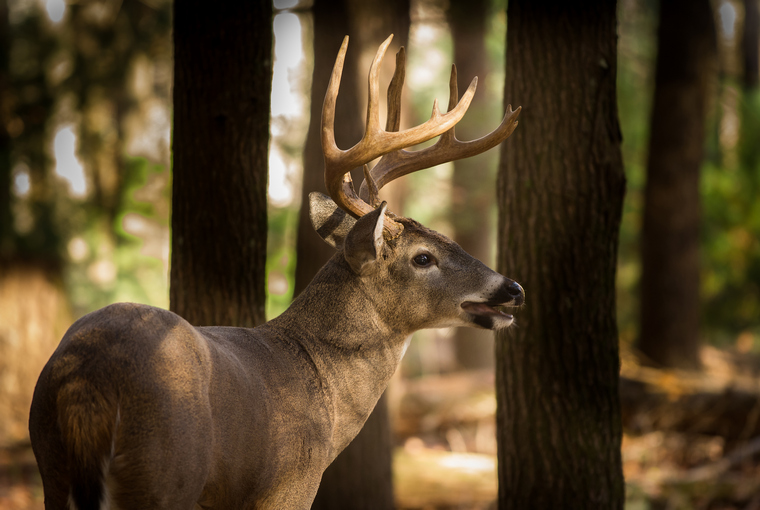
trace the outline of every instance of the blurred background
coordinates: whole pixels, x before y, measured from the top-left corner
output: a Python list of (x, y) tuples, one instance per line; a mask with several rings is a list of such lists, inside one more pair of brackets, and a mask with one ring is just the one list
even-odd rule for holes
[[(167, 0), (0, 0), (0, 447), (0, 508), (42, 508), (41, 487), (27, 439), (27, 414), (36, 377), (68, 326), (80, 316), (115, 301), (133, 301), (169, 308), (168, 274), (170, 253), (172, 82), (171, 2)], [(658, 3), (654, 0), (618, 0), (618, 101), (627, 186), (621, 230), (617, 284), (618, 320), (624, 376), (640, 383), (622, 386), (625, 431), (623, 456), (629, 508), (760, 508), (756, 444), (751, 442), (760, 414), (756, 356), (760, 350), (760, 111), (757, 0), (716, 0), (711, 3), (717, 44), (717, 69), (710, 83), (699, 186), (701, 204), (699, 270), (699, 355), (704, 369), (698, 376), (648, 362), (636, 348), (640, 327), (641, 235), (657, 49)], [(490, 508), (496, 497), (495, 399), (493, 392), (493, 339), (474, 331), (436, 330), (418, 332), (387, 395), (394, 440), (394, 477), (397, 508)], [(314, 18), (311, 2), (276, 0), (274, 21), (274, 57), (268, 187), (267, 318), (281, 314), (299, 288), (296, 250), (304, 177), (304, 147), (309, 126), (314, 55)], [(496, 201), (492, 197), (499, 152), (493, 151), (468, 161), (470, 179), (451, 163), (415, 174), (386, 188), (391, 208), (457, 240), (469, 251), (493, 267), (495, 258)], [(472, 66), (455, 59), (451, 10), (448, 0), (411, 0), (407, 41), (408, 61), (402, 128), (425, 121), (434, 98), (445, 105), (451, 62), (460, 65), (460, 84)], [(499, 124), (506, 101), (519, 106), (520, 98), (503, 98), (507, 0), (489, 0), (470, 10), (482, 28), (478, 96), (460, 133), (465, 140), (484, 135)], [(377, 46), (352, 39), (356, 79), (363, 81)], [(694, 428), (695, 421), (721, 415), (711, 430)], [(742, 409), (735, 414), (713, 412), (719, 401)], [(720, 419), (741, 424), (743, 432), (726, 432)], [(357, 0), (349, 16), (370, 17)], [(392, 58), (386, 58), (385, 83), (393, 70)], [(726, 388), (734, 388), (738, 400), (726, 399)], [(642, 380), (658, 393), (640, 391)]]

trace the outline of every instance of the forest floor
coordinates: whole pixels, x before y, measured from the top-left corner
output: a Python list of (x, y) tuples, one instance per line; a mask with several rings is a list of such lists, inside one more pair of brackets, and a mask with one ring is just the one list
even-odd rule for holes
[(0, 510), (44, 510), (41, 481), (33, 454), (29, 446), (16, 446), (18, 447), (0, 449)]
[[(626, 481), (626, 510), (760, 510), (760, 360), (747, 352), (704, 347), (701, 353), (702, 371), (661, 370), (641, 366), (632, 352), (622, 349), (621, 398), (624, 432), (622, 444), (623, 469)], [(497, 489), (493, 373), (451, 374), (398, 382), (389, 399), (396, 435), (402, 445), (394, 457), (397, 507), (401, 510), (483, 510), (493, 508)], [(479, 483), (470, 482), (474, 475)]]
[[(749, 362), (746, 355), (705, 347), (702, 353), (704, 368), (699, 374), (641, 367), (624, 353), (621, 386), (624, 430), (622, 456), (627, 491), (626, 510), (760, 510), (760, 380), (757, 362)], [(497, 488), (493, 374), (485, 371), (434, 376), (395, 382), (390, 389), (389, 403), (398, 445), (394, 454), (394, 478), (398, 510), (489, 510), (494, 508)], [(24, 445), (0, 450), (0, 510), (43, 510), (41, 483), (31, 449)]]

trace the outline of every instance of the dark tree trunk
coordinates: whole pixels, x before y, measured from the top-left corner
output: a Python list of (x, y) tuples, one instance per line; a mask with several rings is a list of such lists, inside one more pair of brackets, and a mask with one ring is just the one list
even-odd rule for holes
[(9, 63), (10, 53), (10, 28), (8, 16), (8, 5), (7, 0), (0, 0), (0, 98), (2, 99), (0, 109), (0, 258), (10, 255), (15, 247), (15, 235), (11, 205), (12, 172), (11, 165), (11, 141), (7, 126), (11, 124), (13, 102), (11, 96), (11, 80)]
[[(13, 123), (6, 124), (5, 129), (13, 127), (12, 162), (24, 162), (28, 166), (29, 190), (23, 200), (31, 219), (31, 229), (15, 232), (15, 240), (10, 256), (20, 255), (60, 266), (63, 243), (60, 218), (56, 215), (56, 204), (59, 191), (51, 172), (54, 167), (49, 150), (49, 134), (48, 123), (56, 104), (55, 92), (49, 85), (46, 63), (52, 58), (57, 44), (54, 37), (46, 27), (43, 12), (37, 11), (29, 14), (25, 21), (14, 30), (15, 24), (10, 25), (14, 47), (26, 47), (26, 60), (23, 72), (10, 74), (11, 86), (9, 91), (13, 94), (5, 97), (4, 107), (12, 106)], [(35, 90), (35, 95), (21, 92)]]
[(646, 361), (666, 367), (698, 368), (700, 306), (699, 277), (699, 239), (700, 221), (699, 176), (703, 155), (707, 98), (711, 78), (715, 70), (715, 31), (711, 7), (709, 0), (662, 0), (660, 4), (660, 18), (658, 50), (645, 197), (642, 237), (641, 324), (639, 347)]
[(212, 3), (191, 0), (175, 3), (174, 23), (175, 70), (174, 95), (172, 252), (170, 307), (194, 325), (231, 325), (252, 327), (265, 321), (265, 295), (264, 291), (267, 224), (266, 194), (272, 61), (272, 2), (232, 2)]
[(618, 390), (619, 364), (615, 301), (615, 279), (618, 237), (625, 183), (620, 147), (621, 141), (616, 105), (616, 4), (611, 0), (551, 1), (509, 0), (505, 102), (523, 106), (519, 127), (503, 146), (497, 186), (499, 208), (498, 269), (523, 284), (527, 294), (527, 307), (515, 313), (518, 326), (497, 335), (496, 352), (497, 427), (499, 480), (499, 509), (623, 508), (624, 488), (620, 450), (622, 436)]
[[(382, 4), (381, 15), (370, 15), (365, 11), (380, 8), (374, 4), (349, 0), (338, 1), (316, 0), (314, 6), (314, 51), (315, 59), (312, 89), (311, 118), (304, 156), (304, 183), (298, 233), (298, 255), (295, 290), (296, 295), (310, 282), (314, 275), (334, 252), (315, 233), (308, 218), (308, 193), (315, 191), (324, 192), (324, 168), (320, 137), (320, 127), (322, 104), (332, 68), (343, 37), (349, 34), (350, 40), (336, 111), (335, 129), (337, 146), (347, 149), (360, 140), (363, 133), (363, 113), (367, 106), (359, 104), (360, 87), (365, 86), (367, 69), (359, 69), (359, 58), (364, 48), (372, 48), (373, 52), (390, 33), (395, 33), (394, 43), (401, 44), (406, 41), (409, 28), (409, 0), (397, 0)], [(326, 470), (312, 509), (317, 510), (367, 509), (388, 510), (394, 508), (391, 468), (391, 436), (386, 399), (383, 395), (359, 434)], [(355, 184), (357, 191), (361, 182), (354, 173)], [(370, 25), (358, 20), (372, 20)]]
[(757, 114), (760, 103), (760, 94), (758, 90), (760, 78), (760, 0), (744, 0), (745, 9), (744, 28), (742, 40), (744, 67), (744, 94), (740, 101), (739, 108), (741, 124), (739, 147), (739, 171), (745, 175), (739, 178), (745, 179), (744, 194), (749, 197), (757, 196), (760, 179), (756, 171), (760, 163), (760, 148), (757, 143), (757, 134), (760, 130), (760, 119)]
[(294, 296), (298, 295), (310, 282), (315, 274), (335, 252), (313, 229), (309, 217), (308, 194), (315, 191), (326, 193), (324, 181), (324, 162), (321, 144), (321, 114), (324, 97), (335, 60), (345, 35), (349, 35), (350, 43), (346, 58), (336, 110), (335, 125), (335, 135), (338, 146), (345, 149), (351, 147), (361, 139), (363, 131), (358, 94), (359, 84), (357, 70), (361, 51), (357, 35), (350, 30), (347, 0), (315, 0), (313, 9), (314, 25), (314, 68), (312, 82), (310, 120), (303, 156), (304, 165), (303, 173), (302, 197), (297, 238), (297, 262), (296, 266)]
[(753, 89), (758, 87), (758, 82), (760, 79), (760, 8), (758, 4), (758, 0), (744, 0), (745, 13), (744, 22), (744, 28), (742, 40), (744, 68), (744, 85), (746, 89)]
[[(490, 2), (486, 0), (451, 0), (448, 15), (454, 46), (454, 59), (458, 73), (458, 90), (464, 91), (474, 76), (479, 77), (479, 87), (467, 114), (456, 126), (457, 137), (462, 140), (470, 140), (485, 135), (489, 126), (495, 126), (499, 119), (493, 114), (496, 110), (488, 100), (486, 86), (489, 67), (485, 42), (488, 14)], [(492, 267), (491, 245), (493, 224), (491, 215), (494, 199), (496, 151), (474, 157), (455, 161), (452, 182), (452, 205), (450, 217), (454, 231), (454, 240), (469, 253)], [(492, 332), (470, 328), (457, 328), (454, 332), (455, 351), (459, 365), (466, 369), (494, 369)]]

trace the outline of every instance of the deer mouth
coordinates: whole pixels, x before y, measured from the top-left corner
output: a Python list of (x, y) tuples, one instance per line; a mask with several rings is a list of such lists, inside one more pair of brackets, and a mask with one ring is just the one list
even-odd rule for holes
[(481, 327), (487, 329), (499, 329), (507, 327), (512, 324), (514, 317), (501, 309), (509, 305), (503, 303), (485, 302), (472, 302), (468, 301), (461, 304), (461, 308), (472, 317), (472, 322)]

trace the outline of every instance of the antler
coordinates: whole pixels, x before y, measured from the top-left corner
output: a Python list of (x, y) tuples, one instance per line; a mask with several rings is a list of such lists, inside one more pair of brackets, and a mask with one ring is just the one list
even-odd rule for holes
[[(360, 189), (360, 197), (375, 206), (379, 203), (377, 192), (386, 184), (402, 176), (425, 168), (429, 168), (443, 163), (473, 156), (491, 149), (509, 137), (516, 127), (521, 107), (513, 111), (509, 104), (503, 120), (495, 130), (480, 138), (470, 141), (461, 141), (456, 138), (455, 126), (441, 135), (440, 139), (430, 147), (416, 151), (400, 150), (384, 155), (369, 173), (369, 178), (365, 177)], [(403, 46), (397, 55), (396, 70), (388, 91), (388, 129), (398, 131), (400, 114), (400, 93), (404, 78), (405, 54)], [(450, 80), (450, 94), (448, 107), (450, 111), (457, 102), (458, 94), (456, 65), (452, 65)], [(395, 129), (391, 125), (391, 118), (395, 123)]]
[[(322, 144), (325, 160), (325, 181), (328, 192), (338, 206), (353, 216), (358, 218), (372, 211), (378, 201), (376, 192), (386, 183), (405, 174), (445, 162), (474, 155), (489, 149), (501, 142), (514, 130), (519, 109), (513, 113), (510, 106), (502, 124), (491, 134), (472, 142), (461, 142), (454, 137), (454, 127), (464, 115), (472, 100), (477, 84), (477, 77), (473, 80), (462, 98), (457, 103), (456, 69), (452, 68), (448, 113), (442, 115), (435, 100), (430, 119), (423, 124), (399, 132), (401, 91), (405, 70), (405, 53), (402, 47), (397, 56), (396, 69), (388, 91), (388, 118), (385, 130), (379, 124), (379, 69), (386, 51), (392, 39), (392, 34), (379, 48), (370, 68), (367, 118), (365, 132), (361, 141), (347, 151), (337, 148), (334, 136), (335, 107), (348, 41), (345, 37), (335, 63), (323, 105), (322, 120)], [(357, 196), (349, 171), (363, 164), (365, 181), (362, 187), (362, 196), (370, 200), (366, 201)], [(404, 228), (387, 215), (384, 226), (391, 237), (397, 236)], [(423, 142), (443, 134), (437, 143), (426, 149), (410, 152), (403, 149)], [(367, 163), (380, 156), (384, 156), (370, 173)]]
[[(369, 95), (366, 126), (362, 140), (350, 149), (343, 151), (336, 146), (334, 135), (335, 106), (349, 37), (345, 37), (334, 66), (323, 105), (322, 122), (322, 144), (325, 160), (325, 181), (328, 192), (335, 202), (344, 210), (357, 218), (373, 210), (372, 206), (359, 198), (356, 193), (349, 173), (351, 169), (365, 164), (382, 155), (424, 142), (450, 129), (463, 117), (473, 97), (477, 82), (474, 80), (457, 106), (445, 114), (441, 114), (435, 101), (430, 119), (421, 125), (402, 131), (389, 132), (380, 128), (379, 115), (379, 69), (386, 51), (392, 39), (392, 34), (380, 46), (371, 66), (369, 76)], [(386, 227), (393, 237), (402, 230), (399, 224), (386, 217)]]

